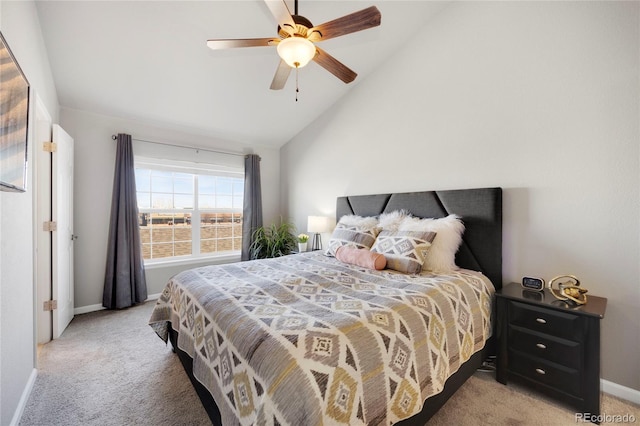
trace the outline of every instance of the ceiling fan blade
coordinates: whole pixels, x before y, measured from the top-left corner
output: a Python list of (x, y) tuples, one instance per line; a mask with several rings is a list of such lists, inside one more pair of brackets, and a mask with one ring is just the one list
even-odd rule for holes
[[(367, 8), (319, 25), (309, 30), (309, 33), (314, 35), (308, 38), (312, 41), (323, 41), (329, 39), (378, 26), (381, 24), (381, 12), (374, 6)], [(320, 37), (317, 38), (316, 32), (320, 32)]]
[(321, 66), (333, 74), (345, 83), (350, 83), (355, 79), (357, 75), (354, 71), (350, 69), (333, 57), (321, 49), (316, 46), (316, 50), (317, 52), (313, 60)]
[(279, 90), (283, 89), (290, 74), (292, 68), (287, 65), (285, 61), (281, 60), (279, 64), (271, 84), (270, 89), (273, 90)]
[(276, 38), (271, 37), (271, 38), (238, 39), (215, 39), (207, 41), (207, 46), (214, 50), (245, 47), (251, 47), (272, 46), (276, 44), (281, 40)]
[(274, 17), (280, 28), (290, 35), (293, 35), (296, 27), (296, 25), (286, 4), (284, 0), (264, 0), (271, 13)]

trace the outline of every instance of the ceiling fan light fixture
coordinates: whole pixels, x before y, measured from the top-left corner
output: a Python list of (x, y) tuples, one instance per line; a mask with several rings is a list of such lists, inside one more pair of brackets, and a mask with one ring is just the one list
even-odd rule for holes
[(298, 36), (291, 36), (280, 41), (277, 47), (278, 54), (291, 68), (300, 68), (305, 66), (312, 60), (316, 53), (316, 49), (313, 43), (305, 38)]

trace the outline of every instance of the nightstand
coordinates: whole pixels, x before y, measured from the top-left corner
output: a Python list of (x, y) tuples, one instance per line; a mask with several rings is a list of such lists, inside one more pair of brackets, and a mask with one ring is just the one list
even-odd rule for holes
[(607, 299), (587, 294), (587, 304), (575, 307), (555, 298), (548, 289), (540, 292), (525, 289), (518, 283), (510, 283), (496, 293), (498, 350), (496, 368), (496, 380), (506, 385), (508, 379), (521, 382), (551, 397), (569, 404), (580, 413), (590, 413), (594, 416), (600, 415), (600, 320), (604, 317)]

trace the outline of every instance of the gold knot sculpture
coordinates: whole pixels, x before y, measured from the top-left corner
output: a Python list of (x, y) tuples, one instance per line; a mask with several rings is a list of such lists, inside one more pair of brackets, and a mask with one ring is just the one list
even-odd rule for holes
[(566, 301), (568, 300), (573, 302), (578, 305), (583, 305), (587, 303), (587, 298), (586, 294), (588, 290), (584, 288), (580, 287), (580, 281), (575, 276), (569, 275), (564, 275), (556, 277), (549, 281), (548, 286), (553, 296), (560, 300)]

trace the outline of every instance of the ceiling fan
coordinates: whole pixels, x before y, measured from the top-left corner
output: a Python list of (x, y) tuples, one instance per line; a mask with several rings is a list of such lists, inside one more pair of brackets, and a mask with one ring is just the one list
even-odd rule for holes
[(355, 79), (357, 74), (320, 48), (315, 45), (315, 43), (363, 30), (379, 26), (381, 22), (381, 15), (375, 5), (319, 25), (315, 26), (306, 18), (298, 14), (298, 0), (295, 0), (295, 12), (291, 14), (284, 0), (265, 0), (266, 4), (278, 25), (278, 37), (245, 39), (214, 39), (206, 41), (208, 46), (213, 50), (244, 47), (277, 46), (277, 51), (281, 59), (269, 89), (279, 90), (284, 87), (291, 70), (303, 67), (310, 61), (314, 61), (344, 82), (349, 83)]

